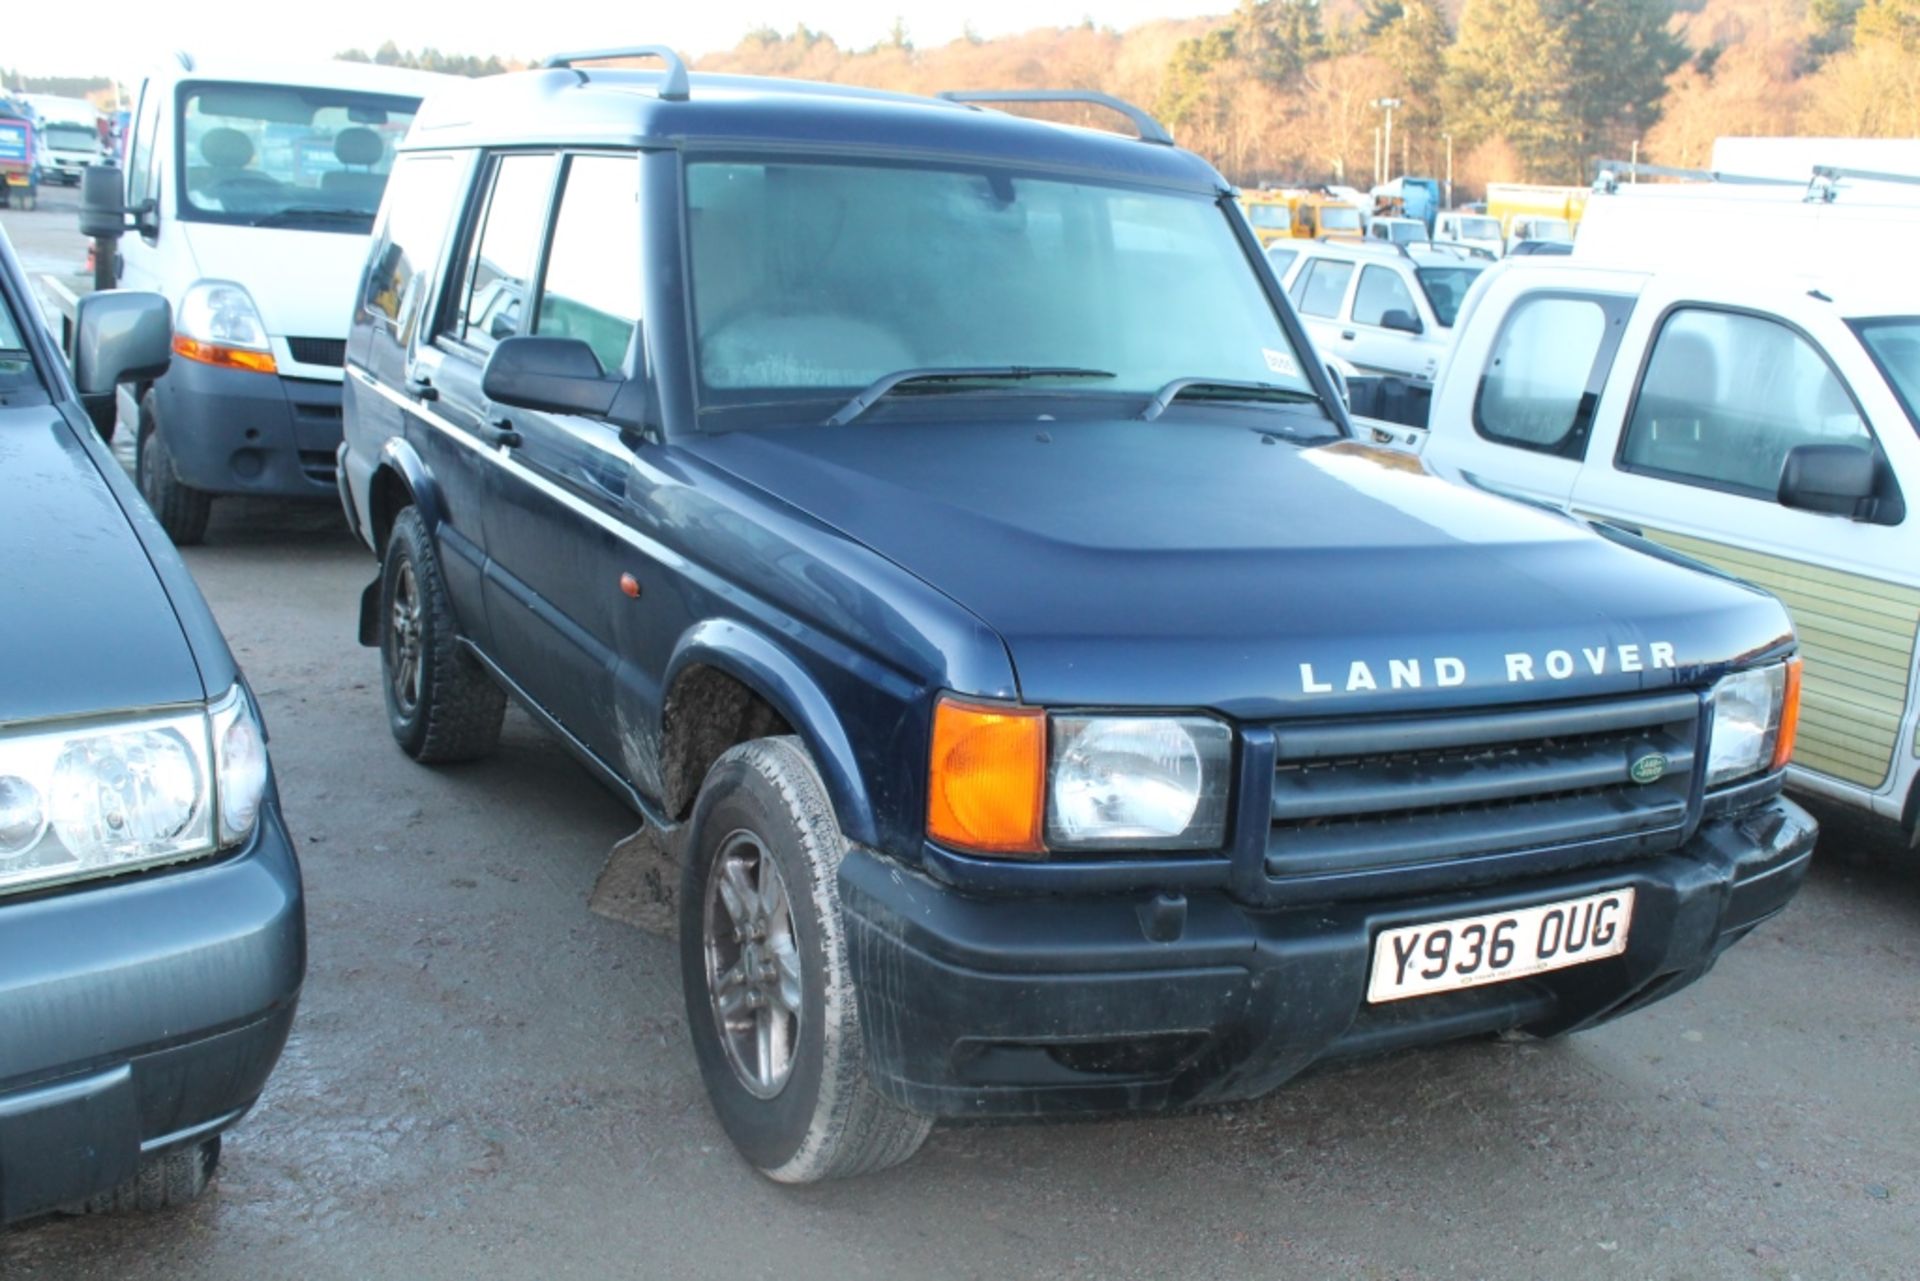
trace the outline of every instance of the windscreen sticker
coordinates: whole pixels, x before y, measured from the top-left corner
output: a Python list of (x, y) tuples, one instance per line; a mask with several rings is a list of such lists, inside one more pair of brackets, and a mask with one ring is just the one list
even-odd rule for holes
[(1297, 363), (1291, 354), (1273, 349), (1261, 348), (1266, 365), (1270, 372), (1285, 377), (1299, 378), (1299, 369)]

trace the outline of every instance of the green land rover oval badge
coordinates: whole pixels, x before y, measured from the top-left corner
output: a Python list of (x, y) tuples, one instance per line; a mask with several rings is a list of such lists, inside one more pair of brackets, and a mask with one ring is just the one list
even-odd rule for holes
[(1669, 761), (1662, 753), (1650, 752), (1633, 759), (1629, 772), (1634, 782), (1644, 785), (1654, 783), (1664, 776)]

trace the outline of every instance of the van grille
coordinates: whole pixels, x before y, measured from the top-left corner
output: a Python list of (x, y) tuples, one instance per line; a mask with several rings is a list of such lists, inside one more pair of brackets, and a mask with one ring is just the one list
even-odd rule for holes
[(290, 354), (295, 361), (304, 364), (331, 367), (343, 367), (347, 345), (343, 339), (304, 337), (288, 337), (287, 342)]
[[(1609, 849), (1638, 854), (1653, 844), (1677, 844), (1689, 819), (1701, 704), (1694, 692), (1600, 702), (1407, 719), (1286, 724), (1275, 728), (1276, 758), (1265, 869), (1272, 882), (1319, 882), (1328, 888), (1353, 878), (1375, 883), (1385, 875), (1534, 850), (1586, 848), (1601, 862)], [(1633, 765), (1664, 757), (1664, 772), (1650, 782), (1634, 781)]]

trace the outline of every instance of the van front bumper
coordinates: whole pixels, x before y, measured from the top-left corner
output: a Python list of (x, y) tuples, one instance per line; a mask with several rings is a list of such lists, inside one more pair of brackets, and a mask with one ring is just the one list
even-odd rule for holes
[(240, 1120), (259, 1095), (288, 1037), (306, 965), (302, 885), (293, 849), (276, 805), (268, 805), (250, 842), (237, 853), (204, 863), (71, 886), (30, 898), (0, 900), (0, 1224), (28, 1217), (110, 1190), (135, 1173), (142, 1157), (202, 1141)]
[[(1585, 1028), (1675, 992), (1706, 973), (1723, 950), (1785, 905), (1806, 875), (1817, 828), (1792, 801), (1776, 799), (1738, 816), (1704, 823), (1683, 847), (1657, 857), (1462, 893), (1273, 910), (1250, 909), (1220, 891), (1071, 898), (990, 899), (966, 896), (862, 848), (849, 851), (838, 877), (851, 965), (874, 1084), (885, 1096), (915, 1112), (938, 1117), (1023, 1117), (1153, 1110), (1259, 1096), (1319, 1062), (1509, 1029), (1550, 1036)], [(1377, 1006), (1365, 1000), (1373, 941), (1382, 929), (1509, 910), (1626, 887), (1637, 893), (1626, 953), (1534, 977)]]
[(160, 419), (180, 482), (208, 493), (327, 499), (335, 494), (335, 453), (342, 440), (341, 383), (217, 367), (175, 356), (166, 375), (153, 383)]

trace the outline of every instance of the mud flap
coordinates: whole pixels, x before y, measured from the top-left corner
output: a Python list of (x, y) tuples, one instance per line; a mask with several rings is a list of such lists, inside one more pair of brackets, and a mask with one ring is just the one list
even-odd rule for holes
[(670, 847), (671, 837), (648, 825), (615, 844), (590, 896), (588, 908), (596, 914), (628, 924), (670, 940), (678, 937), (677, 897), (680, 877), (679, 860)]
[(362, 646), (377, 647), (380, 643), (378, 616), (381, 583), (382, 579), (378, 574), (363, 592), (360, 599), (358, 627), (358, 641)]

